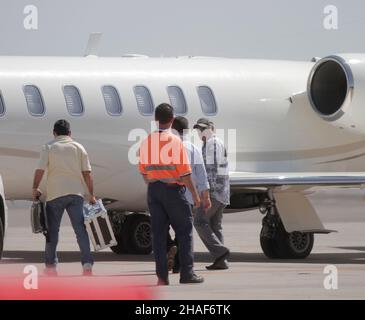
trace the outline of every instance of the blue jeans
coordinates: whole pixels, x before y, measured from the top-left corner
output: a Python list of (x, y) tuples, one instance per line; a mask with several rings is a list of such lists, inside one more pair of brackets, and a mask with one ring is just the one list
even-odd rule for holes
[(175, 232), (179, 248), (179, 256), (181, 268), (180, 277), (185, 278), (190, 277), (193, 273), (193, 266), (194, 262), (193, 251), (193, 221), (191, 207), (185, 196), (185, 191), (184, 187), (177, 185), (170, 185), (160, 182), (156, 182), (148, 184), (148, 205), (151, 217), (153, 250), (156, 264), (156, 273), (159, 278), (168, 279), (167, 250), (167, 235), (170, 223)]
[(83, 197), (76, 195), (68, 195), (57, 198), (46, 203), (46, 211), (48, 222), (48, 239), (46, 243), (45, 256), (45, 262), (47, 266), (55, 266), (58, 262), (57, 254), (56, 251), (58, 242), (60, 225), (64, 211), (66, 210), (69, 216), (73, 228), (76, 235), (78, 244), (81, 252), (81, 260), (82, 264), (89, 263), (93, 264), (93, 259), (91, 254), (89, 238), (84, 224), (83, 207)]

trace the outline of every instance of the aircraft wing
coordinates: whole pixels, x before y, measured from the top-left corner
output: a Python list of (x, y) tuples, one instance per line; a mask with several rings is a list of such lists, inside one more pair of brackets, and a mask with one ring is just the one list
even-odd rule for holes
[(327, 187), (361, 187), (365, 186), (365, 173), (359, 172), (303, 172), (269, 173), (241, 172), (230, 172), (230, 183), (232, 188), (235, 189), (255, 187), (263, 187), (267, 188), (272, 187), (295, 186), (301, 186), (305, 189), (313, 187), (321, 187), (325, 189)]
[(319, 189), (344, 188), (361, 188), (365, 187), (365, 173), (357, 172), (318, 172), (274, 173), (232, 172), (230, 175), (230, 183), (232, 192), (240, 194), (240, 191), (244, 191), (247, 198), (247, 191), (254, 190), (266, 190), (270, 189), (281, 218), (287, 232), (292, 232), (297, 231), (315, 233), (326, 233), (333, 232), (333, 230), (327, 230), (320, 220), (315, 209), (305, 195)]

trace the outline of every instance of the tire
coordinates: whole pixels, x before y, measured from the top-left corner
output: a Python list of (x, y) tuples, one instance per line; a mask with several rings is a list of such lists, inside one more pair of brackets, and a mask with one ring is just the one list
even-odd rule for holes
[(310, 254), (313, 248), (314, 242), (314, 237), (313, 233), (291, 232), (293, 233), (286, 233), (283, 240), (283, 246), (286, 252), (286, 257), (289, 259), (303, 259), (307, 258)]
[(129, 253), (133, 254), (137, 254), (146, 255), (152, 253), (152, 231), (151, 226), (150, 217), (144, 214), (130, 214), (127, 218), (124, 224), (123, 240), (127, 247)]
[(266, 257), (267, 257), (271, 259), (279, 259), (284, 257), (286, 253), (282, 250), (284, 249), (280, 247), (276, 238), (274, 239), (264, 236), (264, 226), (261, 230), (260, 235), (260, 243), (262, 250)]
[(266, 257), (270, 258), (271, 259), (276, 259), (280, 258), (280, 255), (277, 248), (277, 244), (275, 240), (273, 239), (268, 238), (264, 236), (263, 235), (263, 228), (261, 229), (260, 238), (260, 243), (262, 250)]
[(260, 241), (261, 247), (264, 253), (268, 258), (273, 259), (303, 259), (309, 256), (313, 248), (314, 242), (314, 235), (311, 233), (305, 233), (297, 232), (287, 233), (284, 228), (281, 224), (277, 230), (274, 238), (268, 238), (263, 236), (263, 227), (260, 234)]
[(1, 261), (3, 251), (4, 239), (4, 228), (1, 218), (0, 221), (0, 259)]

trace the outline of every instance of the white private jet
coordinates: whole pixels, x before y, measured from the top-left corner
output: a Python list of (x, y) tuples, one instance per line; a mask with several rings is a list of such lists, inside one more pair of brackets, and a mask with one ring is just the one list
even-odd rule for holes
[(146, 201), (146, 189), (135, 165), (129, 162), (128, 153), (134, 142), (127, 138), (131, 130), (141, 127), (149, 132), (155, 104), (171, 101), (177, 114), (186, 115), (191, 123), (202, 117), (209, 117), (219, 129), (237, 129), (236, 168), (231, 173), (231, 209), (242, 211), (259, 208), (264, 215), (260, 237), (262, 250), (269, 258), (306, 258), (313, 248), (313, 233), (328, 233), (306, 195), (320, 188), (344, 187), (359, 188), (364, 184), (365, 128), (365, 54), (343, 54), (330, 56), (310, 62), (229, 59), (206, 57), (151, 58), (140, 55), (128, 55), (110, 58), (99, 57), (94, 54), (92, 40), (87, 55), (82, 57), (0, 57), (0, 171), (4, 187), (0, 184), (0, 246), (2, 250), (6, 215), (5, 199), (30, 199), (33, 172), (37, 162), (41, 145), (50, 140), (52, 125), (58, 119), (65, 118), (71, 122), (73, 137), (85, 146), (92, 161), (97, 196), (103, 199), (109, 210), (118, 242), (113, 252), (147, 253), (151, 252), (150, 227)]

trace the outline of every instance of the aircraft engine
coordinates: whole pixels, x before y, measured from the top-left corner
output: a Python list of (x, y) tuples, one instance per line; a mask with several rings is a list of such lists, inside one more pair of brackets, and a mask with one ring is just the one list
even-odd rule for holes
[(365, 134), (365, 54), (347, 54), (345, 55), (334, 55), (323, 58), (317, 61), (310, 73), (307, 85), (307, 92), (310, 103), (315, 112), (323, 119), (340, 128), (361, 134)]

